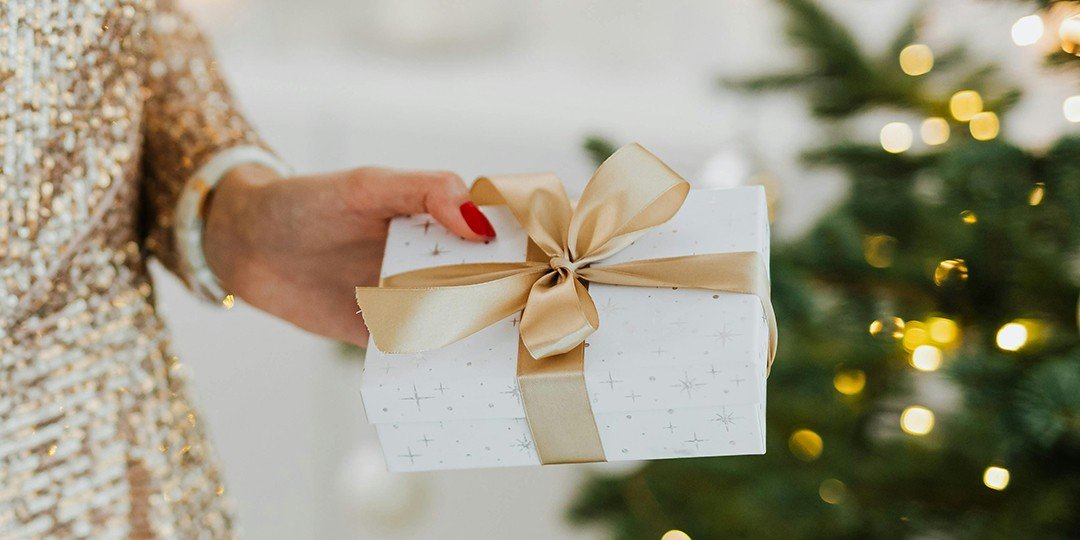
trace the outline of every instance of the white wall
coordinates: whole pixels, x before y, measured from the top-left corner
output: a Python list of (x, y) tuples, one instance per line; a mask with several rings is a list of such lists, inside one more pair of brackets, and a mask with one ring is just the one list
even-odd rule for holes
[[(716, 90), (715, 76), (760, 73), (799, 64), (799, 54), (783, 41), (773, 4), (754, 0), (648, 2), (617, 0), (547, 0), (535, 2), (486, 0), (452, 3), (435, 0), (189, 0), (217, 43), (223, 69), (250, 116), (277, 150), (302, 173), (367, 164), (457, 170), (465, 179), (484, 173), (552, 170), (579, 188), (592, 170), (579, 148), (583, 133), (601, 131), (621, 141), (641, 141), (690, 179), (717, 153), (778, 178), (782, 186), (779, 232), (788, 235), (803, 228), (843, 190), (836, 174), (800, 170), (795, 154), (824, 136), (796, 96), (769, 96), (754, 100)], [(175, 333), (177, 350), (190, 367), (248, 538), (597, 538), (599, 532), (569, 528), (561, 516), (583, 473), (607, 465), (383, 476), (349, 460), (361, 447), (370, 462), (373, 431), (364, 421), (358, 392), (361, 363), (341, 356), (335, 346), (241, 305), (228, 313), (197, 304), (170, 276), (159, 275), (161, 306)], [(972, 38), (981, 54), (1008, 62), (1010, 71), (1025, 78), (1035, 71), (1037, 53), (1010, 45), (1007, 28), (1026, 10), (1018, 4), (963, 1), (937, 3), (926, 37), (931, 44)], [(1071, 86), (1030, 80), (1034, 98), (1019, 110), (1024, 119), (1006, 122), (1003, 132), (1038, 145), (1066, 127), (1059, 106)], [(914, 3), (906, 0), (868, 0), (859, 2), (831, 2), (868, 42), (884, 43)], [(907, 118), (882, 110), (854, 126), (872, 140), (884, 122)]]

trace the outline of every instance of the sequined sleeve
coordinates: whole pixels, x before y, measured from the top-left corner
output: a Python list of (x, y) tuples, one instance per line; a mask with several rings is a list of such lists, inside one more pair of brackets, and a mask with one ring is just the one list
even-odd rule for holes
[(217, 153), (239, 145), (266, 146), (238, 110), (221, 75), (207, 40), (189, 16), (177, 8), (173, 0), (157, 0), (157, 10), (151, 10), (145, 54), (144, 110), (143, 119), (144, 146), (142, 187), (144, 212), (145, 242), (147, 250), (190, 285), (190, 278), (182, 271), (173, 234), (176, 207), (181, 190), (192, 173)]

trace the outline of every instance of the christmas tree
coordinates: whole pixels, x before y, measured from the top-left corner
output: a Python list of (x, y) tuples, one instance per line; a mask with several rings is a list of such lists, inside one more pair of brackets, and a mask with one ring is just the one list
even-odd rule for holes
[[(850, 193), (800, 240), (775, 247), (772, 261), (773, 299), (780, 324), (780, 350), (769, 380), (767, 455), (654, 461), (632, 472), (591, 477), (570, 509), (572, 520), (603, 523), (617, 539), (695, 538), (1059, 538), (1080, 536), (1080, 337), (1078, 333), (1078, 261), (1080, 257), (1080, 136), (1068, 135), (1042, 150), (1024, 149), (1006, 141), (998, 120), (1019, 99), (1019, 92), (1000, 81), (992, 65), (973, 66), (964, 49), (935, 52), (917, 41), (920, 17), (913, 17), (882, 56), (866, 55), (846, 28), (812, 0), (784, 0), (790, 40), (807, 54), (806, 71), (725, 83), (753, 91), (788, 89), (804, 92), (815, 115), (843, 134), (846, 122), (875, 107), (921, 116), (922, 123), (888, 123), (873, 144), (841, 138), (805, 154), (808, 165), (841, 168), (850, 179)], [(1061, 50), (1048, 56), (1048, 64), (1076, 67), (1080, 59)], [(597, 160), (610, 153), (610, 144), (592, 139), (586, 148)], [(917, 135), (927, 149), (910, 150)]]

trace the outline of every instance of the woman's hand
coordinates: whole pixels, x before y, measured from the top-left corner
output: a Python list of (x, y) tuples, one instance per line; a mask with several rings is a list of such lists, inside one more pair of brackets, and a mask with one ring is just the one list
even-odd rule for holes
[(368, 333), (355, 304), (354, 287), (377, 284), (390, 219), (402, 214), (427, 213), (453, 233), (472, 241), (490, 240), (496, 233), (488, 221), (470, 200), (464, 182), (454, 173), (365, 168), (327, 174), (283, 179), (261, 166), (247, 165), (236, 167), (219, 183), (208, 202), (203, 248), (210, 268), (227, 289), (245, 302), (312, 332), (366, 347)]

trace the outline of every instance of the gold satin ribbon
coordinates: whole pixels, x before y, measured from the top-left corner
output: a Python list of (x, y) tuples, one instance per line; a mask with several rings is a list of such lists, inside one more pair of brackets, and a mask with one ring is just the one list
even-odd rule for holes
[(421, 269), (384, 278), (380, 287), (356, 287), (356, 297), (376, 346), (386, 353), (412, 353), (442, 348), (521, 310), (518, 376), (529, 424), (543, 463), (604, 460), (582, 375), (584, 340), (599, 327), (599, 316), (584, 282), (647, 287), (683, 287), (757, 295), (762, 304), (770, 330), (767, 368), (771, 368), (777, 341), (765, 262), (757, 252), (692, 255), (605, 265), (594, 264), (630, 245), (648, 229), (668, 221), (682, 205), (690, 185), (643, 147), (633, 143), (617, 151), (596, 170), (574, 209), (557, 177), (549, 174), (513, 175), (479, 178), (470, 192), (477, 205), (506, 205), (530, 236), (530, 252), (525, 262), (460, 264)]

